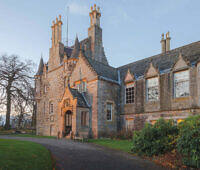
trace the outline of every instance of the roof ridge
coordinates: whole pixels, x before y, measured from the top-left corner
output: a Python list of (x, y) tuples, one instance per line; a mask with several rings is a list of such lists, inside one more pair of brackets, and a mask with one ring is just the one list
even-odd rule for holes
[(180, 49), (183, 48), (190, 46), (195, 44), (200, 43), (200, 41), (195, 41), (197, 42), (193, 42), (189, 44), (185, 45), (184, 45), (180, 47), (175, 48), (165, 53), (160, 53), (149, 57), (138, 60), (127, 64), (123, 65), (119, 67), (117, 67), (117, 69), (121, 69), (122, 68), (130, 65), (134, 63), (141, 62), (142, 61), (151, 59), (159, 56), (163, 54), (167, 54), (175, 52), (175, 51)]

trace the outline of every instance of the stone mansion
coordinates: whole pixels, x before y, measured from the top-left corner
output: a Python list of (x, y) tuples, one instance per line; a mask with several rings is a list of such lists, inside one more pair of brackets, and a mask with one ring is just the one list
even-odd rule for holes
[(61, 42), (62, 38), (62, 25), (61, 16), (54, 21), (51, 27), (52, 31), (52, 44), (49, 53), (49, 60), (45, 64), (41, 58), (38, 70), (35, 76), (35, 99), (37, 103), (36, 126), (37, 134), (65, 137), (71, 135), (89, 135), (95, 138), (99, 137), (104, 133), (115, 132), (122, 129), (133, 130), (137, 130), (142, 128), (146, 122), (154, 123), (158, 118), (171, 119), (175, 119), (178, 123), (190, 115), (200, 114), (200, 41), (196, 42), (171, 50), (169, 33), (162, 35), (161, 44), (161, 54), (149, 57), (117, 68), (110, 66), (105, 55), (102, 40), (102, 29), (100, 26), (100, 20), (101, 16), (100, 9), (94, 5), (89, 13), (90, 19), (90, 25), (88, 29), (88, 37), (80, 42), (77, 36), (74, 45), (70, 47), (66, 46)]

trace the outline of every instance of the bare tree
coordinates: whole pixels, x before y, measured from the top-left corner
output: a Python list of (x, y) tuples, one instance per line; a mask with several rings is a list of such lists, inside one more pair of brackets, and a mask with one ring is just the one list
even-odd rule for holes
[(32, 71), (32, 67), (33, 65), (31, 61), (20, 61), (19, 57), (15, 55), (7, 56), (8, 55), (3, 55), (1, 56), (0, 57), (0, 86), (2, 90), (3, 90), (5, 94), (6, 114), (6, 121), (5, 128), (8, 129), (10, 128), (10, 122), (11, 106), (13, 101), (17, 98), (19, 97), (23, 99), (26, 99), (27, 95), (27, 89), (30, 89), (32, 84), (33, 77), (31, 75)]
[(27, 115), (31, 115), (31, 112), (33, 116), (34, 114), (34, 90), (31, 86), (30, 88), (24, 89), (24, 95), (21, 95), (21, 93), (18, 93), (15, 97), (13, 101), (13, 103), (15, 111), (16, 116), (15, 117), (18, 123), (18, 127), (21, 128), (21, 125), (23, 121), (27, 121), (25, 120), (27, 116)]

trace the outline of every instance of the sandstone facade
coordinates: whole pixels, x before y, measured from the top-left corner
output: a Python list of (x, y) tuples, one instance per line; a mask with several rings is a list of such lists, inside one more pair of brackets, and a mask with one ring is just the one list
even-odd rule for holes
[(99, 137), (104, 133), (126, 129), (137, 130), (142, 128), (146, 122), (154, 123), (158, 118), (173, 119), (179, 122), (191, 115), (200, 114), (200, 65), (199, 61), (200, 57), (200, 42), (196, 42), (170, 51), (170, 38), (168, 32), (165, 41), (164, 34), (161, 41), (162, 47), (162, 53), (118, 68), (114, 68), (109, 65), (105, 55), (102, 40), (102, 30), (100, 26), (100, 20), (101, 14), (98, 8), (95, 6), (91, 8), (90, 17), (90, 26), (88, 30), (88, 37), (80, 42), (76, 36), (75, 44), (71, 47), (67, 47), (61, 42), (62, 36), (62, 24), (61, 17), (54, 22), (52, 26), (52, 45), (50, 50), (48, 63), (44, 63), (42, 58), (35, 78), (37, 110), (36, 123), (37, 134), (65, 137), (66, 136), (91, 136), (95, 138)]

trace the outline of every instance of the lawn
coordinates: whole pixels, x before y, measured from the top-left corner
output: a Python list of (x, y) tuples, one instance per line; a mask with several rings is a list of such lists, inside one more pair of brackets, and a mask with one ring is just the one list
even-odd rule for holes
[(3, 169), (10, 170), (48, 170), (52, 169), (52, 161), (50, 153), (46, 148), (42, 146), (42, 145), (27, 141), (22, 141), (10, 139), (0, 139), (0, 170), (5, 170)]
[(110, 148), (120, 150), (126, 152), (131, 153), (132, 141), (130, 140), (120, 140), (104, 139), (89, 139), (88, 141), (89, 143), (93, 143), (104, 146)]

